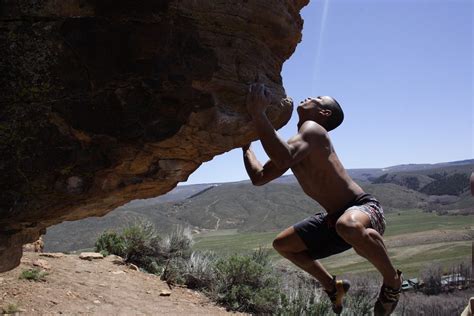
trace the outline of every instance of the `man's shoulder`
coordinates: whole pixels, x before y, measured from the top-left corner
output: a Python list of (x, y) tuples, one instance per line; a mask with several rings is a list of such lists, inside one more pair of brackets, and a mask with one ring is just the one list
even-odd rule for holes
[(307, 121), (303, 123), (299, 129), (299, 133), (301, 134), (305, 134), (313, 136), (325, 137), (325, 139), (328, 135), (328, 133), (324, 127), (317, 123), (313, 121)]

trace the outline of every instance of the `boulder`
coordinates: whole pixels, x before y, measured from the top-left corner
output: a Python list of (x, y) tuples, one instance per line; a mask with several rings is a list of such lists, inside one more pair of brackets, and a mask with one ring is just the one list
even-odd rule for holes
[(264, 0), (242, 1), (180, 0), (149, 1), (41, 0), (3, 0), (0, 6), (0, 153), (0, 272), (14, 268), (20, 261), (23, 244), (35, 241), (51, 225), (92, 216), (102, 216), (131, 200), (155, 197), (167, 192), (183, 181), (206, 160), (256, 139), (256, 133), (245, 108), (245, 100), (249, 83), (258, 81), (266, 84), (275, 97), (267, 113), (277, 129), (289, 121), (293, 103), (286, 96), (280, 75), (283, 63), (291, 56), (300, 40), (303, 22), (299, 12), (310, 0)]
[(23, 252), (35, 252), (42, 253), (44, 248), (44, 243), (42, 239), (42, 236), (40, 236), (39, 239), (32, 243), (27, 244), (23, 245)]

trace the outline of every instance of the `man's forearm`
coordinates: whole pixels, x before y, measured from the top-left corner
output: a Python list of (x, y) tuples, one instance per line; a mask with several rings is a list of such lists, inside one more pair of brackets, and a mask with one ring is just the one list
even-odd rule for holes
[(258, 176), (258, 174), (262, 171), (263, 167), (256, 157), (252, 150), (249, 148), (243, 152), (243, 158), (245, 167), (250, 179), (251, 179), (253, 183), (255, 182)]
[(258, 135), (265, 151), (273, 162), (280, 167), (286, 167), (285, 162), (291, 159), (291, 155), (290, 148), (287, 143), (280, 138), (265, 113), (261, 113), (253, 116), (253, 121), (257, 130)]

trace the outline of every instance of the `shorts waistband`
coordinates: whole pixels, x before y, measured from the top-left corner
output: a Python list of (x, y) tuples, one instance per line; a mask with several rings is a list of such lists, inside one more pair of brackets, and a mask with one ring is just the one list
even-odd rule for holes
[(371, 202), (378, 203), (379, 205), (379, 202), (375, 197), (370, 194), (366, 193), (362, 193), (362, 194), (357, 195), (355, 199), (347, 205), (345, 209), (348, 209), (349, 207), (362, 205)]

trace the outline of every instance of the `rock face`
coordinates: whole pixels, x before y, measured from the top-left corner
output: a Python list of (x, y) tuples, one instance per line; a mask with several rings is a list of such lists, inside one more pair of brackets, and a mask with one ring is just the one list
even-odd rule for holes
[(171, 0), (136, 1), (130, 0), (2, 0), (0, 4), (0, 150), (2, 154), (0, 162), (0, 272), (18, 266), (22, 252), (21, 245), (36, 240), (47, 227), (64, 221), (103, 215), (130, 200), (158, 196), (172, 189), (178, 182), (183, 181), (203, 162), (252, 140), (256, 135), (245, 109), (245, 100), (248, 84), (257, 80), (269, 86), (276, 99), (267, 112), (275, 127), (279, 128), (287, 122), (291, 113), (292, 101), (286, 98), (280, 74), (283, 62), (291, 56), (301, 38), (302, 21), (299, 12), (310, 0), (255, 0), (249, 1)]
[(40, 236), (39, 239), (32, 243), (27, 244), (23, 245), (23, 252), (37, 252), (42, 253), (44, 249), (44, 243), (42, 239), (42, 236)]

